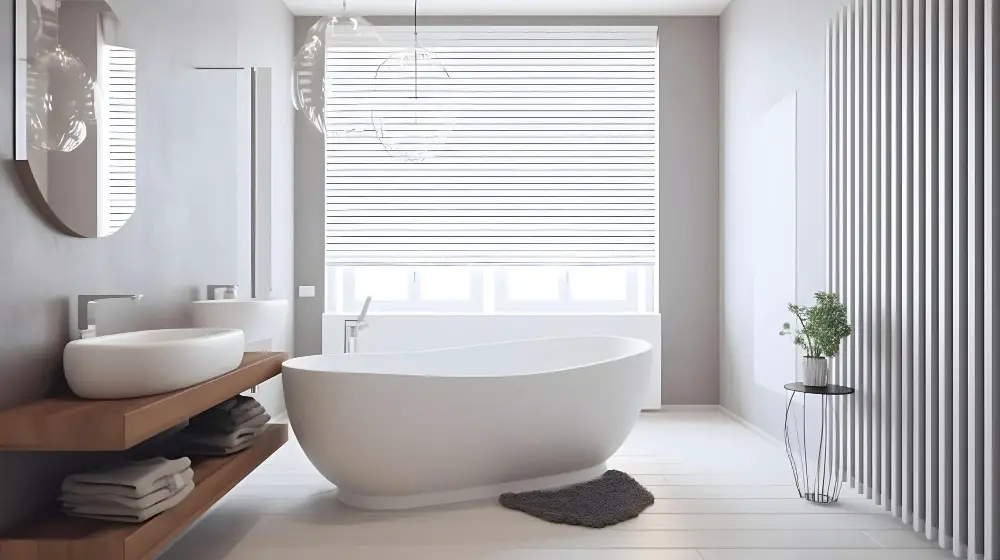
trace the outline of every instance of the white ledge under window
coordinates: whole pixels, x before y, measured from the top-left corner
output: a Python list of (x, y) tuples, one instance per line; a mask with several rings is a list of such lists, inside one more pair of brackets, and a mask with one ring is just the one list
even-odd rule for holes
[(329, 266), (327, 270), (326, 297), (328, 313), (349, 314), (359, 312), (367, 296), (374, 298), (369, 312), (376, 314), (524, 315), (579, 315), (583, 314), (614, 315), (628, 314), (635, 315), (655, 313), (658, 309), (656, 269), (651, 266), (606, 267), (594, 266), (490, 267), (351, 267)]

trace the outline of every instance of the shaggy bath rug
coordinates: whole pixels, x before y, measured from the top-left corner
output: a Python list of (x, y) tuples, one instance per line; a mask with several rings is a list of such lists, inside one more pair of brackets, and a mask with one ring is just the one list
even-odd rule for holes
[(626, 473), (615, 470), (609, 470), (597, 479), (556, 489), (502, 494), (499, 499), (501, 505), (553, 523), (576, 525), (594, 528), (601, 528), (619, 523), (636, 517), (654, 502), (654, 496), (640, 484)]

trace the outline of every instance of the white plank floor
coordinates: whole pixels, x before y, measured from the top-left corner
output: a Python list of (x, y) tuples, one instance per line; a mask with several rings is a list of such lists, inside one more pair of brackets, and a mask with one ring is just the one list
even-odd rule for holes
[(193, 529), (162, 556), (161, 560), (398, 560), (798, 560), (942, 560), (950, 557), (877, 506), (845, 490), (840, 504), (819, 507), (797, 498), (783, 450), (716, 410), (685, 410), (643, 414), (635, 430), (608, 465), (631, 473), (655, 494), (658, 501), (637, 519), (601, 530), (550, 524), (487, 501), (404, 512), (381, 513), (355, 510), (337, 503), (333, 487), (315, 471), (293, 440), (234, 490)]

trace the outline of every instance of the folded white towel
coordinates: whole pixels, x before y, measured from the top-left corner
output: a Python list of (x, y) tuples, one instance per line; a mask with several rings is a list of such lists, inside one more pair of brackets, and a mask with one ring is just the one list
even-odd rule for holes
[(193, 483), (194, 473), (190, 468), (181, 473), (172, 475), (174, 485), (157, 490), (141, 498), (131, 498), (116, 494), (86, 494), (64, 493), (58, 499), (66, 506), (73, 506), (77, 507), (91, 505), (115, 505), (128, 508), (136, 511), (140, 511), (148, 508), (179, 493), (185, 488)]
[(95, 471), (71, 475), (65, 478), (61, 488), (62, 492), (69, 494), (113, 494), (131, 498), (141, 498), (164, 488), (177, 489), (181, 487), (174, 476), (190, 469), (191, 461), (187, 457), (171, 460), (160, 457), (143, 461), (138, 461)]
[(137, 523), (145, 521), (175, 506), (184, 500), (196, 486), (192, 482), (172, 496), (158, 502), (150, 507), (140, 510), (135, 510), (131, 508), (115, 504), (63, 504), (62, 511), (66, 514), (72, 516), (130, 523)]

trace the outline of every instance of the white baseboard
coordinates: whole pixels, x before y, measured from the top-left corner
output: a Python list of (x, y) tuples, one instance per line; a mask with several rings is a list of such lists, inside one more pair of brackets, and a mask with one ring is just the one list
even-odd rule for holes
[(714, 404), (707, 404), (703, 405), (699, 404), (700, 405), (662, 405), (660, 409), (662, 411), (680, 411), (687, 410), (691, 411), (698, 410), (710, 410), (715, 411), (720, 409), (720, 405)]
[(741, 424), (756, 434), (769, 443), (779, 448), (784, 449), (784, 443), (762, 429), (746, 420), (732, 411), (720, 405), (718, 407), (721, 411), (732, 419)]

